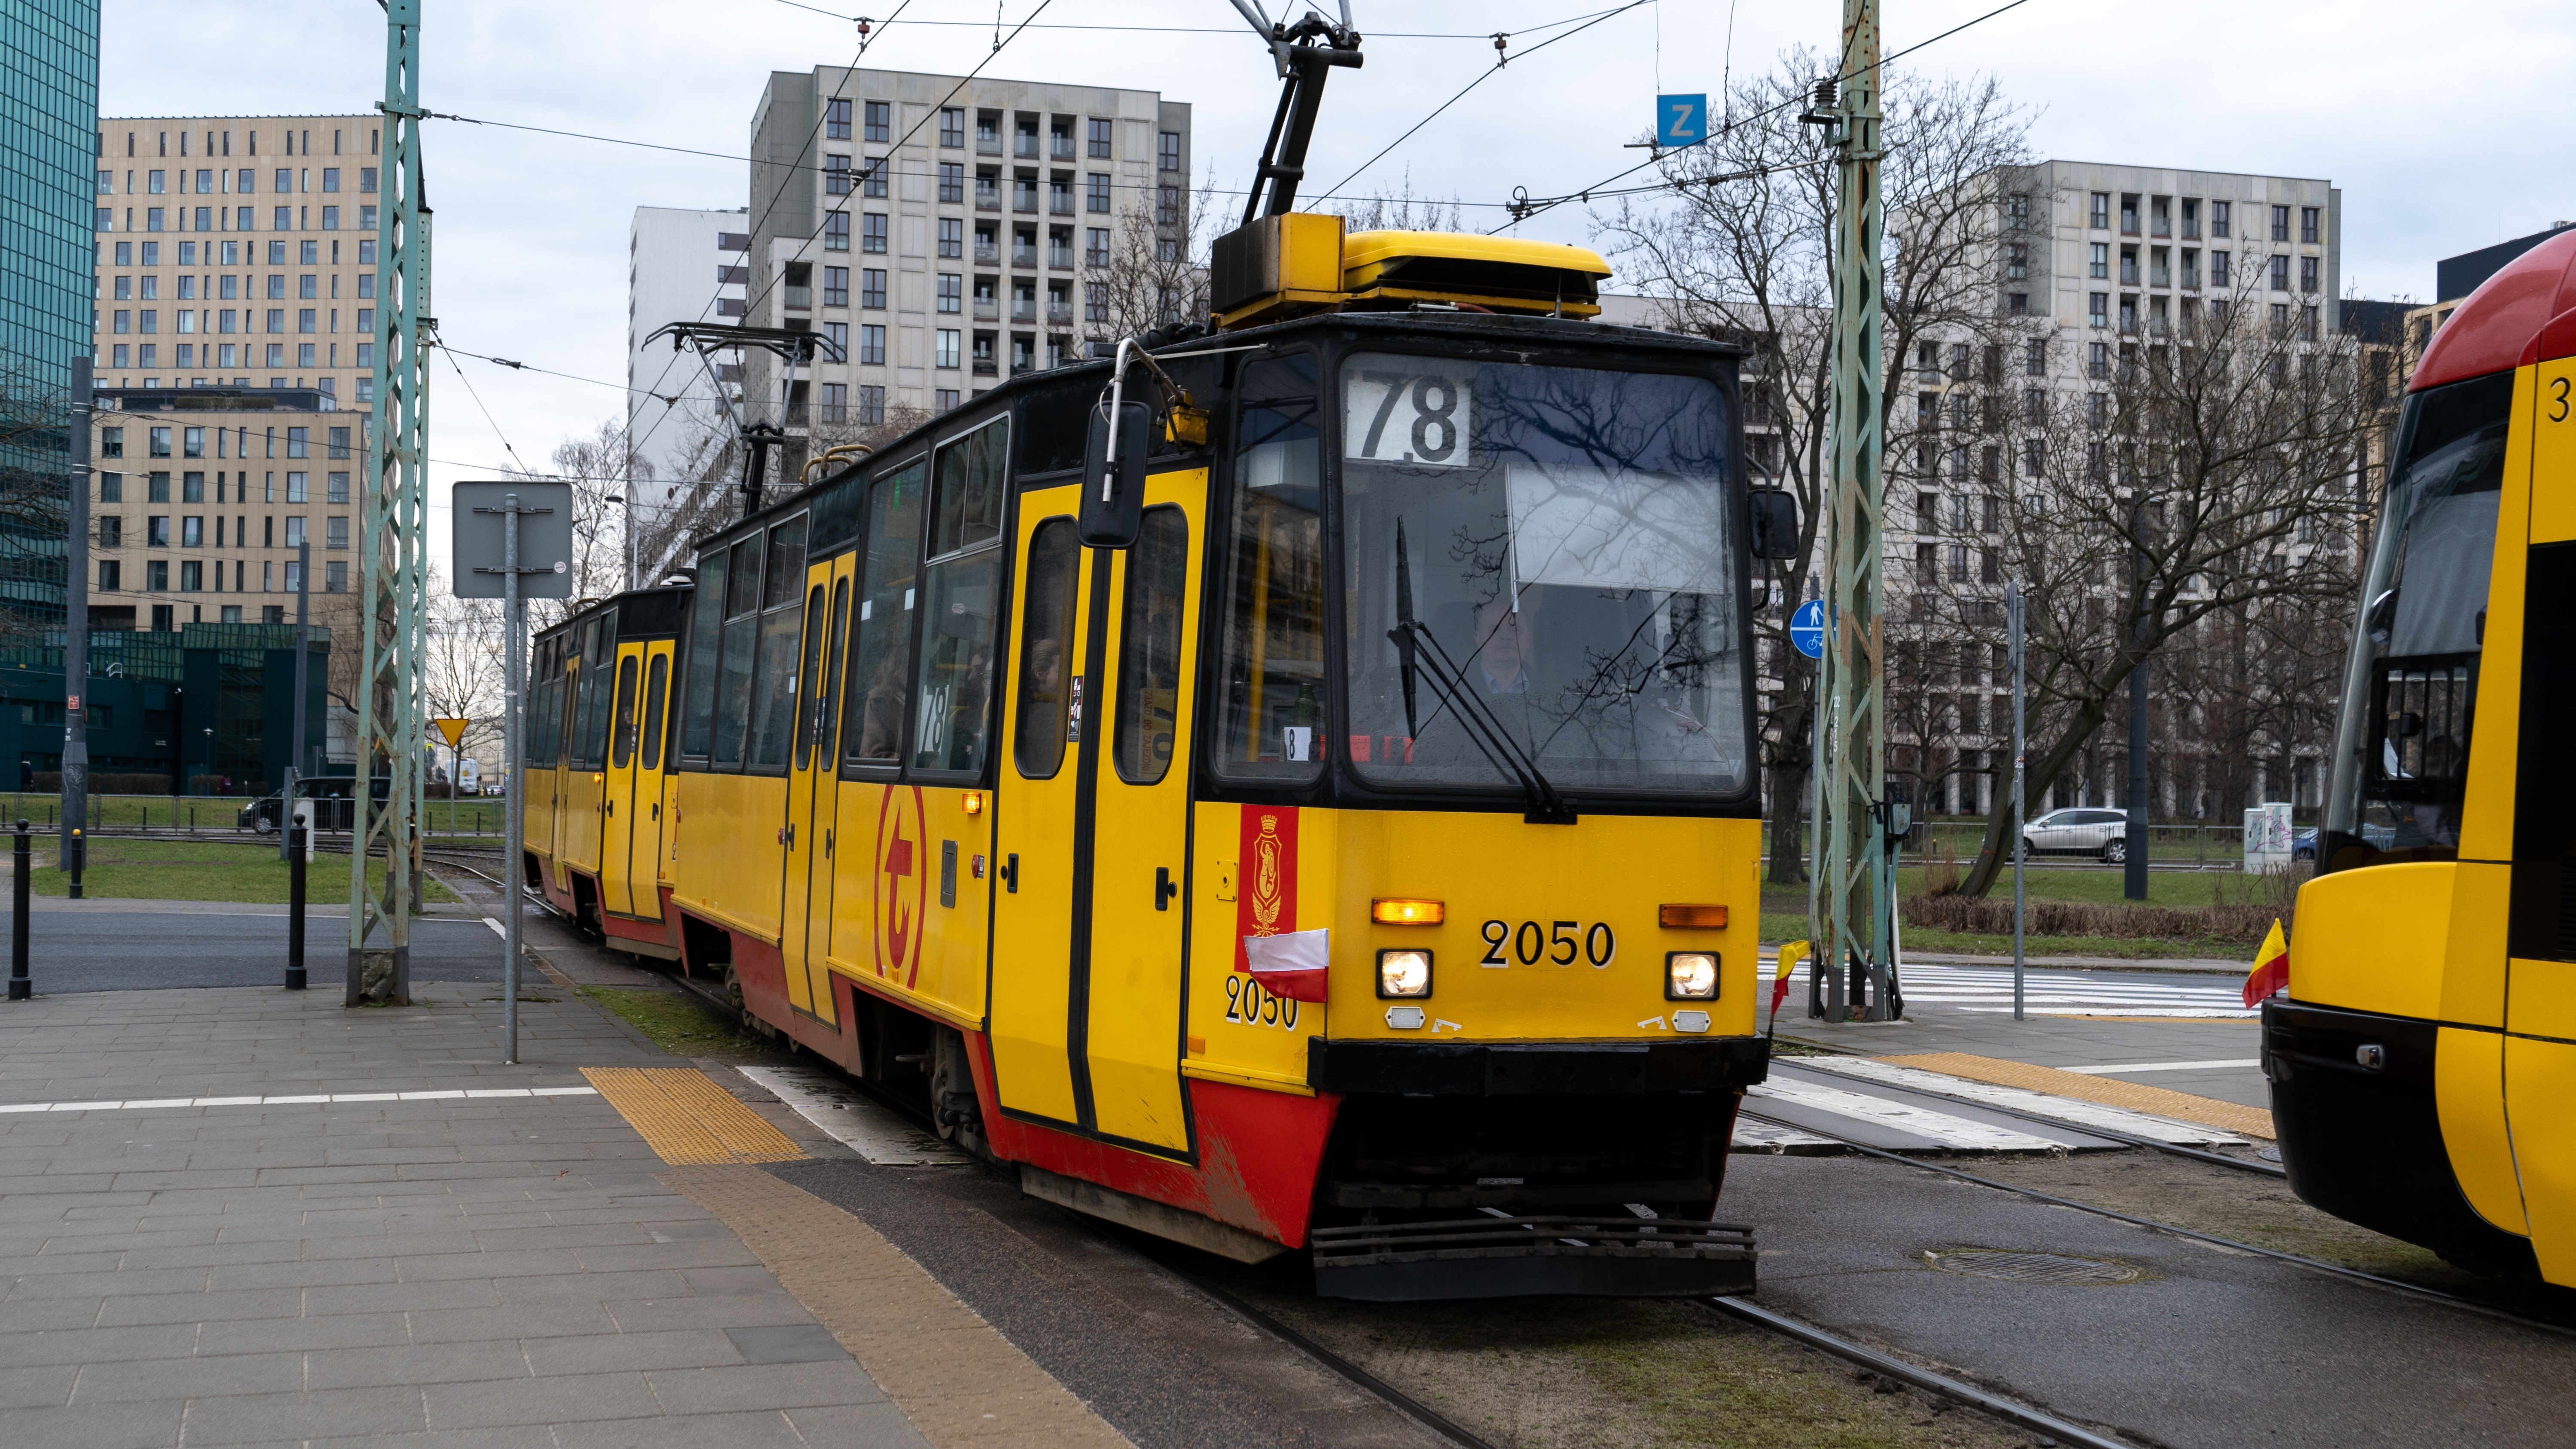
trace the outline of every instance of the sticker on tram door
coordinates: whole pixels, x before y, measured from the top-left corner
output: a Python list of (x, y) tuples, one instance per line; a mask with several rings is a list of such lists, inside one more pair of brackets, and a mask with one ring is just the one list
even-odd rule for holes
[(923, 795), (918, 786), (884, 786), (873, 859), (872, 888), (874, 966), (881, 978), (897, 980), (909, 990), (916, 983), (926, 916), (929, 867)]

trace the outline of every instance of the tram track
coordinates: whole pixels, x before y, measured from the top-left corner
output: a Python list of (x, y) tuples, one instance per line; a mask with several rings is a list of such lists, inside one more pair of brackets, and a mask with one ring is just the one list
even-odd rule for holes
[[(2278, 1249), (2273, 1249), (1972, 1173), (1960, 1169), (1871, 1146), (1803, 1122), (1795, 1129), (1833, 1140), (1855, 1152), (2060, 1207), (2069, 1208), (2164, 1233), (2362, 1283), (2463, 1312), (2538, 1329), (2559, 1336), (2576, 1337), (2576, 1326), (2516, 1311), (2473, 1298)], [(1779, 1121), (1749, 1108), (1743, 1114), (1767, 1122)]]

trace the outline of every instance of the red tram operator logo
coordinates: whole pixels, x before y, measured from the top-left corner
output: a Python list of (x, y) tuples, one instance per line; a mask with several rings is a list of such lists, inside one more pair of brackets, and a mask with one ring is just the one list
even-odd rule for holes
[(1296, 930), (1298, 810), (1294, 807), (1245, 807), (1241, 812), (1239, 868), (1243, 878), (1239, 891), (1235, 971), (1250, 970), (1242, 943), (1243, 937), (1268, 936)]
[(897, 981), (908, 989), (916, 984), (925, 923), (929, 869), (923, 798), (920, 788), (889, 785), (884, 790), (876, 836), (872, 884), (874, 965), (880, 977)]

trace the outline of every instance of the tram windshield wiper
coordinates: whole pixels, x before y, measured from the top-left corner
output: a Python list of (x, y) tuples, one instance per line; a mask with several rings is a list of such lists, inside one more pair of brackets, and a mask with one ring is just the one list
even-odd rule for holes
[(1463, 731), (1499, 772), (1511, 776), (1521, 787), (1530, 805), (1524, 819), (1531, 824), (1573, 824), (1577, 818), (1535, 762), (1474, 692), (1462, 670), (1427, 627), (1413, 616), (1409, 561), (1402, 517), (1398, 517), (1396, 535), (1397, 626), (1386, 635), (1398, 648), (1408, 731), (1417, 734), (1416, 695), (1418, 673), (1427, 669), (1444, 706), (1454, 705)]

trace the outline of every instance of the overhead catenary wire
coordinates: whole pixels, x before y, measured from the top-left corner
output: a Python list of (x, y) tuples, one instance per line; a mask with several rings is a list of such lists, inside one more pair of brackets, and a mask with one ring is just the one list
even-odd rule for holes
[[(1240, 36), (1242, 27), (1203, 27), (1055, 22), (1024, 27), (1048, 30), (1138, 33), (1199, 34)], [(1492, 32), (1369, 32), (1368, 39), (1456, 39), (1491, 41)], [(780, 4), (852, 23), (876, 23), (870, 17), (851, 15), (794, 0), (777, 0)], [(915, 26), (979, 29), (988, 28), (985, 21), (915, 19), (906, 23)], [(1606, 12), (1594, 12), (1520, 28), (1521, 34), (1572, 24)], [(880, 32), (894, 23), (891, 19), (878, 26)]]
[[(1643, 187), (1612, 191), (1613, 184), (1661, 162), (1665, 153), (1657, 153), (1645, 161), (1623, 169), (1591, 187), (1541, 200), (1517, 200), (1512, 219), (1488, 232), (1493, 235), (1573, 200), (1587, 201), (1595, 195), (1620, 195), (1757, 176), (1788, 168), (1784, 165), (1763, 165), (1721, 177), (1665, 182)], [(1872, 69), (1882, 70), (1895, 61), (2024, 5), (2030, 0), (2008, 0), (2004, 4), (1916, 44), (1881, 58)], [(1738, 126), (1751, 124), (1793, 106), (1807, 104), (1812, 97), (1804, 91), (1742, 119), (1731, 120), (1715, 133), (1685, 147), (1676, 147), (1670, 155), (1704, 146)], [(1847, 83), (1864, 72), (1858, 71), (1836, 77), (1837, 85)]]

